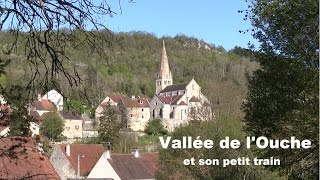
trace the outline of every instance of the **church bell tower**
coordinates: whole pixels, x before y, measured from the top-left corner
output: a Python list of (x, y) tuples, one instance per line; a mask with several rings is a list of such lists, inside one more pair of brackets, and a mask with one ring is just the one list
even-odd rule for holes
[(156, 87), (156, 94), (157, 94), (166, 87), (173, 84), (172, 75), (169, 66), (168, 59), (167, 55), (164, 40), (163, 42), (163, 46), (161, 59), (159, 69), (157, 74)]

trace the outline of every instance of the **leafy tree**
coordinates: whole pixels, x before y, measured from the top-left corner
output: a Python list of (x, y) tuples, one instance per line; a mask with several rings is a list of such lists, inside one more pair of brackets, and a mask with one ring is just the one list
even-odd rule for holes
[(162, 124), (160, 119), (153, 119), (151, 120), (150, 120), (146, 126), (145, 132), (149, 135), (165, 135), (167, 132), (164, 128), (163, 124)]
[(83, 114), (84, 112), (84, 107), (81, 102), (77, 101), (78, 100), (70, 99), (72, 100), (67, 100), (64, 104), (64, 109), (67, 110), (74, 110), (78, 112), (79, 114)]
[(42, 133), (47, 137), (52, 140), (58, 140), (61, 136), (62, 131), (63, 133), (64, 127), (64, 123), (63, 121), (57, 113), (58, 112), (49, 112), (45, 117), (41, 125), (40, 129), (41, 133)]
[(99, 135), (99, 140), (102, 142), (109, 142), (112, 144), (116, 143), (115, 142), (115, 139), (119, 137), (119, 132), (122, 127), (123, 127), (123, 122), (122, 124), (121, 118), (115, 109), (113, 105), (112, 107), (109, 102), (107, 106), (102, 113), (102, 116), (100, 116), (99, 121), (99, 127), (98, 131)]
[(261, 68), (255, 71), (253, 76), (249, 77), (249, 92), (247, 97), (247, 101), (244, 105), (246, 127), (245, 128), (248, 134), (256, 136), (265, 136), (271, 139), (287, 139), (293, 136), (301, 140), (308, 139), (312, 141), (312, 147), (309, 149), (298, 150), (292, 149), (265, 149), (258, 152), (261, 157), (268, 157), (273, 156), (281, 159), (281, 166), (272, 166), (271, 169), (277, 169), (288, 175), (290, 179), (319, 179), (319, 139), (318, 135), (319, 129), (319, 65), (318, 61), (319, 53), (319, 36), (318, 32), (319, 24), (319, 17), (318, 13), (319, 5), (317, 1), (309, 0), (305, 1), (293, 0), (274, 1), (258, 0), (253, 3), (247, 15), (254, 27), (253, 35), (262, 43), (258, 53), (255, 57), (260, 64)]
[[(221, 149), (219, 146), (219, 141), (227, 136), (231, 139), (237, 139), (243, 143), (244, 139), (244, 133), (242, 129), (243, 126), (240, 117), (232, 115), (223, 115), (214, 121), (190, 121), (188, 125), (179, 127), (172, 133), (171, 138), (181, 140), (186, 135), (190, 136), (194, 139), (199, 136), (201, 140), (210, 139), (214, 141), (213, 149), (207, 149), (203, 148), (199, 149), (172, 149), (169, 145), (168, 149), (160, 149), (160, 156), (159, 169), (157, 172), (156, 179), (232, 179), (236, 180), (249, 179), (260, 179), (263, 177), (266, 179), (281, 179), (277, 175), (264, 170), (261, 166), (243, 166), (239, 165), (223, 167), (222, 164), (222, 159), (230, 159), (240, 157), (247, 157), (251, 159), (254, 157), (251, 151), (245, 148), (245, 146), (241, 146), (237, 149)], [(198, 159), (219, 159), (219, 164), (215, 165), (198, 165)], [(185, 158), (195, 157), (195, 165), (184, 165), (183, 162)]]

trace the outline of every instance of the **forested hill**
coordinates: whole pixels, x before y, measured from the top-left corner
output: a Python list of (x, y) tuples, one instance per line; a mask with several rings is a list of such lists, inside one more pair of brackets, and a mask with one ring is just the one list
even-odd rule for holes
[[(187, 82), (194, 78), (200, 85), (204, 94), (206, 94), (213, 104), (233, 104), (233, 101), (240, 101), (245, 97), (246, 89), (246, 82), (245, 73), (250, 73), (253, 69), (258, 68), (256, 64), (252, 63), (241, 48), (237, 48), (228, 52), (226, 52), (222, 46), (217, 47), (200, 40), (182, 35), (178, 35), (174, 37), (168, 37), (158, 38), (151, 34), (143, 32), (131, 32), (127, 33), (117, 33), (112, 35), (111, 40), (111, 46), (105, 45), (104, 52), (108, 58), (101, 58), (96, 52), (92, 53), (90, 49), (79, 46), (77, 47), (69, 46), (67, 51), (71, 60), (75, 64), (80, 75), (83, 80), (82, 88), (70, 89), (66, 80), (61, 79), (60, 84), (62, 89), (66, 95), (74, 99), (84, 101), (76, 91), (80, 89), (85, 89), (93, 104), (96, 105), (102, 100), (107, 93), (120, 92), (131, 95), (153, 97), (155, 90), (155, 75), (158, 68), (162, 50), (162, 40), (165, 41), (168, 58), (173, 77), (175, 83)], [(26, 63), (23, 59), (23, 47), (19, 47), (15, 54), (11, 56), (12, 61), (6, 70), (7, 74), (6, 80), (1, 79), (7, 83), (18, 83), (28, 77), (24, 71)], [(0, 32), (0, 44), (1, 49), (5, 49), (12, 38), (7, 32)], [(2, 57), (6, 56), (1, 54)]]

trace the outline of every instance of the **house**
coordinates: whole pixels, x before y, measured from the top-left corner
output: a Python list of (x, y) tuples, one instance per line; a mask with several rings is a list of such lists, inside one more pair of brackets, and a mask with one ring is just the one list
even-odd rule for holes
[(104, 149), (103, 145), (99, 144), (61, 144), (55, 146), (52, 154), (50, 158), (50, 161), (61, 179), (64, 180), (70, 178), (75, 178), (86, 177), (91, 171), (103, 153)]
[(122, 113), (126, 114), (127, 120), (127, 128), (129, 128), (133, 130), (134, 131), (144, 131), (145, 127), (150, 119), (150, 105), (148, 99), (144, 98), (139, 98), (141, 97), (135, 98), (133, 95), (131, 98), (127, 97), (125, 97), (121, 98), (118, 104), (119, 109), (123, 112)]
[(146, 179), (150, 180), (151, 179), (155, 179), (155, 175), (158, 165), (159, 157), (159, 153), (153, 153), (139, 154), (138, 150), (131, 154), (110, 154), (110, 150), (103, 153), (103, 154), (95, 165), (91, 172), (88, 176), (88, 178), (104, 178), (118, 180), (124, 179), (128, 180), (133, 179), (137, 179), (141, 180)]
[[(170, 69), (167, 55), (164, 42), (163, 41), (163, 46), (161, 59), (156, 81), (156, 93), (150, 102), (150, 113), (152, 119), (158, 118), (162, 119), (163, 124), (168, 130), (172, 131), (173, 129), (181, 124), (186, 124), (190, 119), (208, 120), (212, 118), (211, 111), (210, 103), (206, 97), (202, 93), (201, 88), (197, 82), (193, 78), (189, 83), (174, 84), (172, 74)], [(207, 111), (205, 113), (201, 111)]]
[(82, 138), (83, 122), (83, 120), (81, 116), (77, 111), (71, 110), (69, 111), (59, 111), (59, 115), (60, 115), (64, 122), (64, 130), (61, 134), (69, 139), (78, 138)]
[(121, 99), (121, 98), (126, 97), (127, 97), (126, 95), (122, 94), (116, 94), (108, 96), (107, 96), (96, 109), (95, 112), (95, 117), (98, 121), (100, 116), (101, 117), (102, 116), (102, 112), (104, 111), (108, 104), (109, 102), (111, 106), (117, 107), (118, 104)]
[(63, 96), (57, 91), (53, 89), (54, 90), (51, 90), (42, 96), (40, 94), (38, 100), (44, 99), (48, 100), (53, 103), (54, 103), (55, 106), (58, 111), (62, 111), (63, 109)]
[(56, 107), (52, 102), (47, 99), (38, 99), (40, 100), (33, 101), (31, 104), (29, 111), (29, 115), (35, 120), (34, 122), (30, 122), (30, 128), (32, 135), (32, 136), (39, 135), (40, 129), (40, 125), (42, 121), (43, 121), (45, 117), (49, 112), (56, 111)]
[(0, 152), (3, 156), (0, 156), (0, 179), (41, 179), (56, 180), (60, 179), (47, 157), (38, 151), (42, 148), (37, 148), (35, 140), (29, 137), (7, 137), (0, 139)]

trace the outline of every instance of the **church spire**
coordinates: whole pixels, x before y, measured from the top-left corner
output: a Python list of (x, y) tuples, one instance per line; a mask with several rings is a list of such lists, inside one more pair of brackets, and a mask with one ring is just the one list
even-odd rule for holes
[(156, 94), (157, 94), (168, 85), (172, 85), (172, 77), (170, 69), (167, 55), (165, 45), (164, 39), (163, 41), (163, 45), (161, 58), (160, 63), (159, 70), (157, 74), (156, 87)]
[(166, 51), (164, 39), (163, 41), (162, 55), (161, 57), (160, 66), (158, 74), (158, 78), (167, 78), (171, 77), (171, 72), (169, 66), (168, 59)]

